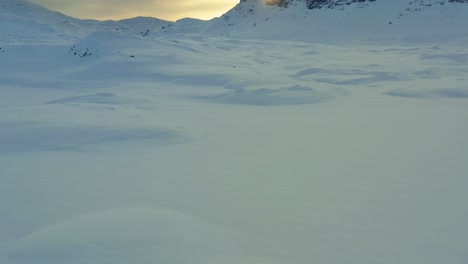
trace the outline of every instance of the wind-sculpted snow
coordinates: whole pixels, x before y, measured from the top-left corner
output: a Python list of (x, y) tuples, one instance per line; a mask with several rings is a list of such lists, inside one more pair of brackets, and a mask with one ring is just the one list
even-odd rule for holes
[(88, 103), (97, 104), (107, 104), (112, 105), (141, 103), (144, 100), (134, 98), (119, 96), (114, 95), (116, 94), (110, 93), (99, 93), (95, 94), (80, 96), (75, 96), (57, 99), (47, 102), (47, 104), (65, 104), (69, 103), (74, 104)]
[(80, 125), (47, 124), (31, 122), (0, 122), (0, 154), (16, 152), (45, 151), (84, 151), (100, 145), (121, 143), (131, 141), (147, 141), (155, 145), (173, 144), (187, 142), (187, 137), (182, 132), (175, 129), (152, 127), (129, 127), (89, 125)]
[(402, 97), (427, 99), (434, 98), (453, 98), (468, 99), (468, 88), (449, 88), (429, 89), (431, 88), (421, 89), (408, 88), (404, 89), (398, 89), (389, 91), (384, 94), (392, 96)]
[(457, 53), (450, 53), (446, 54), (426, 54), (422, 56), (422, 59), (428, 60), (439, 61), (444, 61), (455, 64), (465, 65), (468, 61), (468, 53), (461, 53), (463, 54)]
[(310, 68), (297, 72), (295, 76), (300, 80), (313, 80), (320, 83), (324, 83), (340, 85), (367, 85), (381, 82), (398, 81), (403, 81), (409, 78), (407, 73), (389, 72), (367, 71), (351, 69), (345, 70), (340, 70), (336, 69), (334, 70), (315, 68)]
[(333, 93), (321, 91), (307, 87), (297, 86), (292, 86), (292, 87), (281, 89), (269, 89), (265, 88), (255, 89), (238, 89), (213, 96), (201, 97), (201, 99), (217, 103), (240, 104), (265, 106), (272, 105), (289, 105), (310, 104), (326, 102), (335, 98)]

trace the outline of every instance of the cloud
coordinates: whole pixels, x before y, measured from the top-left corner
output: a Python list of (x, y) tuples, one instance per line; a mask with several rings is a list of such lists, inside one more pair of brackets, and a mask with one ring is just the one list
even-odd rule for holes
[(113, 19), (121, 19), (139, 16), (149, 16), (169, 20), (176, 20), (185, 17), (193, 17), (203, 19), (209, 19), (216, 16), (219, 16), (234, 6), (239, 0), (185, 0), (175, 1), (153, 0), (136, 0), (132, 1), (124, 0), (84, 0), (80, 1), (68, 0), (32, 0), (32, 2), (74, 17), (83, 18), (89, 18), (102, 20)]

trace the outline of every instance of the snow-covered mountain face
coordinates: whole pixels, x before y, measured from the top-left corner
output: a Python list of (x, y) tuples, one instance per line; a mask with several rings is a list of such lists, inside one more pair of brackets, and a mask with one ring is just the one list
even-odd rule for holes
[(67, 43), (78, 40), (98, 29), (113, 28), (119, 27), (111, 24), (114, 22), (101, 22), (94, 20), (82, 20), (67, 16), (60, 13), (49, 10), (41, 6), (25, 0), (0, 0), (0, 23), (2, 26), (0, 32), (0, 41), (8, 43)]
[[(288, 7), (289, 4), (294, 2), (305, 3), (306, 8), (310, 9), (323, 8), (334, 8), (346, 5), (351, 5), (357, 3), (370, 2), (374, 2), (378, 0), (264, 0), (267, 5), (283, 7)], [(439, 4), (443, 5), (445, 2), (452, 3), (464, 3), (468, 2), (467, 0), (444, 0), (440, 1), (426, 0), (414, 0), (410, 2), (410, 5), (414, 4), (417, 5), (426, 5)], [(249, 0), (242, 0), (240, 2), (246, 2)]]
[(282, 39), (312, 41), (335, 41), (344, 42), (364, 40), (371, 40), (390, 41), (396, 39), (424, 39), (445, 40), (455, 38), (466, 38), (468, 19), (468, 5), (465, 0), (458, 1), (450, 0), (361, 0), (327, 0), (323, 1), (311, 0), (281, 0), (276, 1), (254, 0), (243, 0), (234, 8), (221, 17), (210, 29), (210, 33), (217, 35), (253, 38), (272, 39)]
[[(344, 5), (348, 5), (359, 2), (373, 2), (377, 0), (304, 0), (266, 0), (266, 4), (271, 6), (275, 5), (281, 7), (288, 7), (289, 4), (295, 2), (305, 2), (305, 6), (309, 9), (321, 8), (323, 7), (332, 8)], [(241, 0), (241, 2), (245, 2), (248, 0)]]
[(43, 7), (25, 0), (0, 0), (0, 42), (7, 43), (68, 43), (75, 42), (97, 31), (104, 31), (136, 37), (153, 37), (159, 34), (195, 33), (203, 31), (205, 27), (209, 25), (209, 22), (193, 19), (184, 19), (176, 23), (155, 18), (145, 17), (139, 17), (117, 21), (82, 20), (67, 16), (60, 13), (49, 10)]
[(435, 40), (466, 39), (468, 19), (468, 0), (301, 0), (241, 0), (239, 4), (221, 17), (208, 21), (192, 19), (184, 19), (174, 22), (142, 17), (117, 21), (79, 20), (47, 9), (24, 0), (2, 0), (0, 7), (0, 22), (3, 26), (0, 32), (0, 41), (6, 43), (23, 42), (75, 42), (96, 31), (104, 31), (139, 37), (160, 38), (170, 35), (203, 33), (207, 36), (227, 36), (260, 39), (283, 39), (319, 42), (336, 41), (340, 43), (354, 41), (388, 41), (399, 39), (417, 40), (431, 38)]

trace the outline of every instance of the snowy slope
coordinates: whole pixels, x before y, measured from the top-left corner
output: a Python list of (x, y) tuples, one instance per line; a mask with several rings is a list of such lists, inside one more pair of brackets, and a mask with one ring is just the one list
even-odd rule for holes
[(0, 22), (2, 26), (0, 33), (0, 42), (7, 43), (51, 43), (55, 44), (76, 41), (95, 31), (101, 30), (119, 32), (124, 32), (131, 35), (147, 36), (154, 33), (163, 31), (163, 28), (172, 24), (172, 22), (162, 20), (154, 18), (148, 18), (140, 17), (118, 21), (106, 21), (82, 20), (70, 17), (57, 12), (51, 11), (45, 8), (25, 0), (0, 0)]
[(454, 3), (447, 1), (433, 0), (417, 1), (401, 0), (365, 2), (354, 2), (348, 5), (332, 5), (314, 9), (307, 9), (305, 1), (300, 0), (290, 1), (287, 8), (267, 5), (261, 0), (248, 0), (240, 3), (230, 11), (221, 17), (209, 31), (212, 35), (268, 39), (283, 39), (313, 41), (326, 41), (330, 40), (343, 42), (361, 40), (373, 40), (378, 39), (386, 41), (397, 38), (401, 39), (409, 37), (417, 39), (430, 38), (437, 40), (450, 38), (459, 38), (466, 39), (468, 32), (466, 25), (468, 24), (468, 3)]
[(45, 8), (25, 0), (0, 0), (0, 23), (2, 26), (0, 33), (0, 42), (13, 43), (36, 42), (49, 42), (53, 43), (62, 42), (66, 42), (70, 39), (76, 39), (82, 37), (90, 32), (89, 27), (93, 27), (98, 21), (84, 21), (66, 16), (60, 13), (51, 11)]

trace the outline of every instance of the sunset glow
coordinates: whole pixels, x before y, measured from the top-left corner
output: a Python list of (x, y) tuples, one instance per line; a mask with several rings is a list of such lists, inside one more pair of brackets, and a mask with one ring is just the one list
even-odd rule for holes
[(110, 20), (116, 20), (141, 16), (153, 17), (173, 21), (186, 17), (202, 19), (206, 20), (220, 16), (237, 4), (240, 0), (182, 0), (174, 1), (152, 0), (136, 0), (132, 1), (122, 0), (84, 0), (80, 1), (68, 0), (31, 0), (32, 2), (73, 17), (85, 19)]

